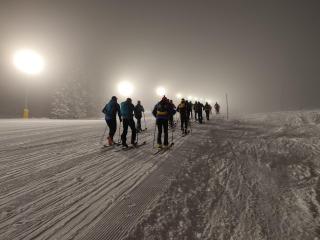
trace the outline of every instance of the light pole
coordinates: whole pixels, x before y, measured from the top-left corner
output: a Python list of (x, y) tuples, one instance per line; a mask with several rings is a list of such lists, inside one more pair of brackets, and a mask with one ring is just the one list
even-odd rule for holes
[[(16, 68), (22, 72), (27, 74), (30, 75), (34, 75), (38, 74), (43, 71), (44, 65), (44, 61), (42, 57), (37, 53), (34, 51), (30, 49), (23, 49), (15, 52), (13, 58), (13, 62)], [(25, 92), (25, 101), (24, 105), (23, 118), (28, 120), (29, 116), (28, 100), (29, 90), (29, 85), (30, 84), (26, 83)]]

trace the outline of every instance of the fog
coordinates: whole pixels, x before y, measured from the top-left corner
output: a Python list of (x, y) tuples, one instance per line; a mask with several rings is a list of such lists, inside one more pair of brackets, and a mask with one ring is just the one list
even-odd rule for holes
[[(182, 93), (185, 97), (191, 95), (220, 102), (224, 110), (225, 94), (228, 93), (231, 113), (244, 113), (316, 108), (320, 106), (319, 96), (320, 52), (320, 1), (165, 1), (128, 1), (38, 1), (32, 0), (24, 1), (2, 0), (0, 4), (0, 117), (20, 117), (23, 106), (25, 85), (28, 81), (30, 96), (30, 107), (33, 117), (49, 117), (53, 94), (69, 79), (84, 82), (89, 95), (94, 97), (99, 109), (113, 95), (118, 95), (116, 84), (125, 78), (134, 84), (135, 90), (132, 96), (134, 102), (139, 99), (147, 108), (151, 108), (158, 99), (154, 91), (157, 86), (166, 87), (169, 98), (175, 98), (176, 93)], [(12, 56), (15, 50), (28, 47), (39, 52), (45, 60), (46, 64), (44, 71), (36, 76), (29, 77), (15, 69), (12, 63)]]

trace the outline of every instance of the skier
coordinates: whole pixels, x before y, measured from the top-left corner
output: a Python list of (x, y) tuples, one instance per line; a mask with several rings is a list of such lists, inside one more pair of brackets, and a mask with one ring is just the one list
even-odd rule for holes
[(198, 119), (196, 110), (198, 103), (196, 100), (193, 106), (193, 109), (195, 113), (194, 112), (195, 120), (196, 122)]
[(106, 104), (102, 111), (105, 115), (105, 120), (109, 128), (109, 134), (107, 140), (109, 141), (103, 146), (115, 144), (114, 143), (113, 138), (115, 134), (117, 127), (116, 115), (118, 114), (118, 116), (121, 123), (122, 121), (120, 110), (120, 107), (118, 103), (117, 102), (117, 97), (115, 96), (113, 96), (110, 101)]
[[(173, 117), (175, 115), (170, 115), (169, 120), (169, 126), (172, 128), (174, 128), (174, 124)], [(173, 110), (176, 111), (176, 107), (171, 99), (169, 102)]]
[(128, 127), (130, 127), (132, 132), (131, 139), (131, 144), (135, 146), (137, 145), (136, 141), (136, 130), (135, 123), (133, 118), (134, 114), (134, 110), (135, 108), (133, 104), (132, 105), (132, 100), (131, 98), (127, 98), (126, 101), (121, 103), (121, 114), (123, 121), (123, 132), (121, 136), (122, 144), (123, 146), (127, 148), (128, 146), (126, 142), (127, 136)]
[(216, 113), (217, 114), (219, 114), (220, 110), (220, 105), (216, 102), (214, 106)]
[(144, 108), (141, 104), (141, 103), (140, 99), (137, 103), (137, 104), (134, 109), (134, 113), (135, 117), (137, 120), (137, 132), (141, 132), (142, 131), (141, 124), (142, 113), (144, 112)]
[(175, 110), (172, 107), (172, 106), (166, 97), (164, 96), (161, 101), (156, 104), (152, 112), (152, 113), (156, 119), (156, 124), (158, 128), (157, 144), (158, 148), (162, 148), (162, 141), (161, 137), (162, 133), (162, 129), (164, 132), (164, 147), (168, 149), (168, 121), (170, 117), (170, 116), (175, 114)]
[(200, 124), (202, 124), (203, 117), (202, 115), (203, 107), (204, 107), (202, 103), (201, 102), (197, 102), (196, 106), (195, 107), (195, 114), (197, 117)]
[(184, 100), (186, 99), (182, 98), (180, 103), (177, 108), (177, 110), (180, 114), (181, 126), (181, 130), (183, 134), (187, 134), (188, 117), (188, 103)]
[(192, 109), (193, 111), (193, 105), (192, 101), (189, 101), (188, 112), (189, 119), (193, 119), (193, 114)]
[(206, 119), (209, 120), (209, 116), (212, 110), (212, 108), (210, 104), (209, 105), (207, 101), (204, 107), (204, 110), (206, 114)]

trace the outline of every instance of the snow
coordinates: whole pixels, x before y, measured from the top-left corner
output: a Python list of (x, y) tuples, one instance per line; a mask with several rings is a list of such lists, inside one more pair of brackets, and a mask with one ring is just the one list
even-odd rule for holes
[(193, 131), (193, 136), (183, 144), (189, 147), (182, 157), (181, 168), (168, 189), (131, 232), (128, 239), (318, 239), (320, 234), (319, 227), (320, 196), (319, 163), (319, 154), (320, 146), (319, 142), (320, 128), (318, 117), (320, 112), (316, 111), (305, 111), (303, 112), (286, 112), (267, 114), (259, 114), (238, 117), (228, 122), (221, 120), (215, 120)]
[(0, 120), (0, 239), (184, 239), (319, 239), (320, 207), (319, 155), (320, 151), (320, 111), (298, 111), (238, 116), (229, 121), (224, 120), (222, 116), (213, 116), (212, 120), (202, 125), (193, 123), (192, 135), (181, 137), (179, 131), (174, 132), (175, 145), (172, 150), (158, 155), (153, 155), (152, 143), (154, 123), (148, 118), (148, 130), (139, 136), (140, 141), (147, 141), (146, 145), (130, 151), (118, 151), (114, 149), (102, 149), (99, 142), (105, 127), (104, 120), (58, 120), (38, 119), (26, 121), (20, 120)]

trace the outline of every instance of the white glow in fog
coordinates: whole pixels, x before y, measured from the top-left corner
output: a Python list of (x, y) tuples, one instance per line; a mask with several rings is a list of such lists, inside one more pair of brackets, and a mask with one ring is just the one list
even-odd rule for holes
[(42, 57), (37, 53), (32, 50), (28, 49), (23, 49), (16, 52), (15, 53), (13, 57), (13, 62), (17, 69), (18, 69), (23, 72), (31, 75), (40, 73), (43, 70), (44, 66), (44, 61)]

